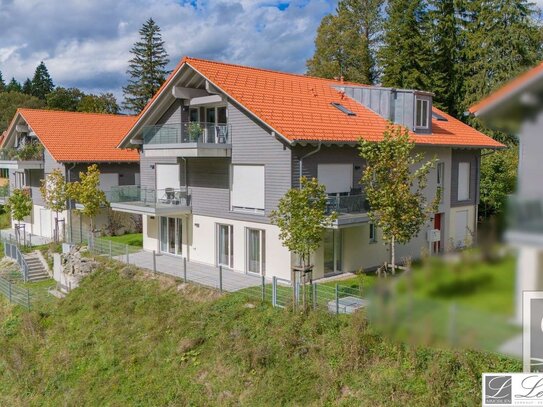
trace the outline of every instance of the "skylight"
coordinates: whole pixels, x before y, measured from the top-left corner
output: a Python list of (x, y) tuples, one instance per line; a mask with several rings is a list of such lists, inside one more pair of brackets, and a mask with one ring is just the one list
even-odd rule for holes
[(433, 112), (432, 113), (432, 118), (437, 120), (440, 121), (448, 121), (448, 119), (441, 115), (437, 113)]
[(336, 102), (332, 102), (331, 105), (335, 107), (345, 114), (349, 116), (356, 116), (356, 113), (355, 113), (347, 108), (341, 104)]

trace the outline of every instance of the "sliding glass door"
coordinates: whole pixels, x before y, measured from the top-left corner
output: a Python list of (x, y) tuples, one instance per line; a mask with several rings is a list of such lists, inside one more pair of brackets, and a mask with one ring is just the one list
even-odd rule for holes
[(233, 268), (233, 226), (231, 225), (217, 224), (217, 261), (219, 266), (223, 266)]
[(248, 272), (257, 273), (261, 275), (265, 275), (265, 233), (263, 230), (246, 228), (246, 242), (247, 270)]
[(177, 255), (182, 255), (182, 219), (178, 218), (160, 217), (160, 252)]

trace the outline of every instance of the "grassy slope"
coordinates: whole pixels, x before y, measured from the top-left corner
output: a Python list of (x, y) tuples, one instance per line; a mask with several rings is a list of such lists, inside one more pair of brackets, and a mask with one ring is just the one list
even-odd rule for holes
[(521, 371), (520, 363), (482, 353), (441, 351), (422, 348), (414, 349), (387, 341), (372, 332), (361, 315), (339, 318), (326, 314), (313, 313), (305, 317), (265, 306), (248, 307), (243, 295), (229, 295), (221, 298), (213, 291), (189, 285), (178, 286), (169, 279), (152, 280), (128, 269), (117, 272), (106, 267), (85, 280), (82, 286), (64, 300), (43, 312), (24, 313), (0, 302), (0, 405), (20, 406), (97, 405), (125, 406), (130, 405), (397, 405), (480, 405), (480, 374), (487, 371)]
[(119, 236), (104, 236), (103, 239), (108, 240), (110, 240), (114, 242), (125, 244), (132, 246), (143, 247), (143, 238), (142, 233), (134, 233), (132, 234), (127, 234)]

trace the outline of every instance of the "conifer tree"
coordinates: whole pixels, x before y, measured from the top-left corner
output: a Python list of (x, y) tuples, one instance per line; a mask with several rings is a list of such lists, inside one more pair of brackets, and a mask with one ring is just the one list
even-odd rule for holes
[(386, 8), (388, 17), (385, 23), (385, 33), (383, 39), (383, 45), (378, 54), (382, 72), (382, 82), (384, 86), (425, 90), (430, 90), (429, 77), (431, 54), (427, 38), (427, 7), (423, 0), (390, 0)]
[(46, 96), (53, 91), (54, 87), (53, 82), (45, 65), (43, 61), (37, 66), (33, 77), (31, 89), (32, 95), (40, 99), (45, 100)]
[(20, 93), (22, 89), (21, 85), (13, 76), (12, 78), (8, 84), (7, 85), (5, 89), (6, 92), (18, 92)]
[(166, 52), (159, 27), (151, 17), (143, 25), (139, 32), (140, 36), (140, 40), (134, 44), (130, 52), (133, 54), (133, 58), (129, 61), (129, 68), (127, 72), (129, 76), (128, 84), (123, 89), (125, 99), (123, 106), (129, 110), (139, 113), (160, 87), (165, 80), (167, 73), (165, 68), (169, 61), (167, 52)]
[(22, 89), (22, 93), (29, 95), (32, 95), (32, 80), (31, 82), (30, 78), (26, 78), (26, 79), (23, 84)]
[(0, 92), (4, 92), (5, 90), (6, 85), (1, 72), (0, 70)]
[(316, 76), (331, 78), (343, 76), (346, 80), (370, 84), (374, 83), (377, 78), (377, 72), (375, 56), (376, 46), (380, 38), (382, 30), (382, 22), (381, 11), (384, 0), (340, 0), (335, 14), (331, 14), (323, 18), (319, 27), (315, 41), (315, 52), (312, 58), (307, 61), (308, 74)]

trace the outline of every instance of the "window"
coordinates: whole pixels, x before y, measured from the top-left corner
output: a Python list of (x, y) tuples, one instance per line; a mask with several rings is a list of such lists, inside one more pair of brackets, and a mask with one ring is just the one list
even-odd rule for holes
[(219, 266), (223, 266), (233, 268), (233, 225), (219, 224), (217, 226), (217, 262)]
[(199, 120), (199, 110), (196, 108), (191, 108), (189, 111), (189, 121), (192, 122), (198, 122)]
[(257, 229), (246, 228), (246, 266), (248, 272), (256, 273), (261, 275), (265, 275), (265, 231)]
[(377, 233), (375, 224), (371, 223), (369, 225), (369, 242), (372, 243), (376, 243), (377, 241)]
[(317, 171), (317, 176), (319, 183), (324, 185), (326, 188), (326, 193), (328, 194), (349, 193), (353, 185), (353, 164), (318, 164)]
[(253, 212), (263, 214), (265, 207), (265, 167), (262, 165), (232, 165), (231, 203), (232, 210), (239, 211)]
[(336, 102), (332, 102), (331, 105), (338, 109), (342, 112), (349, 116), (356, 116), (356, 113), (355, 113), (341, 104)]
[(440, 198), (442, 199), (439, 201), (443, 202), (444, 189), (445, 163), (441, 162), (440, 161), (437, 165), (437, 186), (440, 190), (441, 194)]
[(470, 162), (460, 162), (458, 165), (458, 182), (457, 201), (463, 201), (470, 199)]
[(415, 126), (416, 128), (427, 129), (429, 128), (429, 108), (430, 102), (426, 99), (422, 99), (416, 98), (416, 109)]

